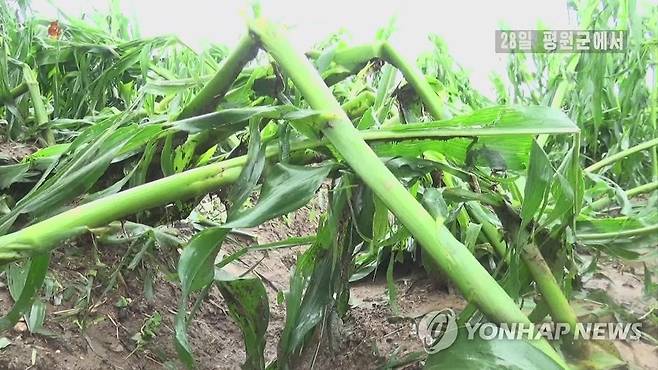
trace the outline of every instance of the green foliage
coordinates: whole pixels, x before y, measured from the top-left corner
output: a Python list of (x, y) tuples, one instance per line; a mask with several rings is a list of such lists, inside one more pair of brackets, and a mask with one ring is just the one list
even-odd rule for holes
[(148, 318), (140, 328), (139, 332), (135, 333), (132, 338), (136, 343), (138, 348), (142, 348), (152, 341), (157, 335), (161, 324), (162, 318), (159, 312), (156, 311), (153, 315)]
[[(265, 288), (257, 276), (228, 277), (222, 267), (251, 251), (311, 244), (298, 259), (284, 298), (287, 316), (273, 368), (292, 369), (318, 328), (348, 314), (349, 282), (365, 278), (385, 267), (392, 310), (397, 313), (393, 275), (398, 261), (419, 258), (431, 274), (438, 273), (437, 252), (420, 243), (409, 217), (393, 217), (394, 212), (419, 201), (434, 222), (427, 234), (462, 252), (476, 263), (459, 265), (495, 278), (512, 299), (552, 297), (551, 317), (567, 317), (573, 312), (568, 303), (577, 269), (576, 253), (604, 252), (624, 259), (654, 258), (658, 220), (655, 195), (639, 202), (638, 195), (656, 191), (655, 175), (646, 170), (646, 162), (656, 166), (655, 147), (658, 84), (647, 80), (647, 70), (655, 63), (654, 40), (642, 41), (658, 27), (655, 9), (640, 18), (630, 2), (614, 1), (602, 9), (594, 0), (577, 7), (583, 28), (609, 28), (615, 21), (632, 29), (631, 47), (626, 54), (555, 54), (511, 55), (508, 71), (509, 87), (501, 77), (494, 77), (498, 106), (473, 89), (465, 72), (448, 56), (445, 44), (436, 36), (430, 37), (434, 48), (421, 56), (416, 65), (403, 59), (386, 40), (393, 27), (382, 30), (373, 44), (352, 46), (335, 35), (307, 54), (321, 75), (302, 78), (282, 66), (292, 56), (273, 47), (274, 62), (260, 58), (249, 64), (263, 36), (246, 36), (231, 54), (219, 46), (197, 55), (172, 37), (140, 38), (115, 5), (109, 17), (91, 17), (92, 22), (63, 17), (61, 37), (47, 37), (47, 23), (31, 14), (28, 7), (15, 8), (0, 0), (0, 111), (1, 133), (9, 139), (36, 143), (41, 147), (18, 162), (0, 157), (0, 252), (15, 305), (0, 323), (7, 330), (23, 315), (32, 331), (39, 331), (45, 316), (45, 304), (39, 295), (48, 267), (50, 249), (91, 230), (104, 245), (131, 243), (108, 283), (109, 290), (121, 269), (134, 270), (146, 259), (159, 258), (157, 246), (171, 249), (183, 245), (177, 268), (182, 294), (175, 324), (176, 348), (185, 367), (196, 367), (186, 332), (190, 321), (211, 288), (217, 285), (243, 335), (246, 352), (245, 368), (265, 368), (264, 349), (269, 310)], [(221, 260), (216, 260), (224, 240), (235, 228), (254, 227), (307, 205), (325, 183), (331, 200), (315, 236), (244, 247)], [(535, 346), (524, 342), (460, 342), (451, 350), (429, 357), (427, 369), (460, 362), (467, 366), (555, 367), (555, 362)], [(199, 232), (188, 241), (171, 236), (159, 226), (187, 217), (205, 194), (216, 191), (229, 205), (225, 222), (196, 219)], [(472, 302), (459, 319), (468, 319), (479, 309), (497, 319), (519, 310), (510, 300), (504, 311), (486, 311), (487, 302)], [(140, 348), (157, 334), (160, 318), (157, 311), (134, 337)], [(352, 143), (368, 142), (360, 151), (329, 135), (339, 122), (353, 130)], [(370, 163), (382, 172), (358, 167), (370, 148), (379, 157)], [(405, 186), (405, 203), (388, 193), (399, 182)], [(332, 89), (321, 99), (314, 94), (322, 80)], [(390, 170), (395, 181), (368, 182)], [(336, 111), (312, 109), (329, 101)], [(459, 282), (473, 277), (453, 271)], [(609, 215), (618, 202), (622, 214)], [(27, 21), (19, 25), (15, 12)], [(228, 193), (217, 189), (231, 184)], [(647, 291), (655, 286), (649, 277)], [(18, 265), (14, 260), (31, 257)]]
[[(581, 147), (585, 166), (656, 137), (656, 107), (657, 103), (656, 72), (655, 34), (658, 26), (658, 15), (656, 7), (648, 6), (642, 13), (635, 1), (615, 0), (603, 2), (587, 0), (569, 2), (569, 7), (575, 9), (582, 29), (626, 29), (631, 31), (625, 53), (597, 53), (567, 54), (561, 53), (515, 54), (510, 56), (508, 67), (508, 79), (510, 84), (501, 89), (498, 99), (517, 103), (547, 105), (564, 109), (582, 130)], [(616, 163), (610, 178), (624, 187), (645, 183), (655, 177), (653, 149), (634, 154), (624, 161)], [(548, 144), (551, 150), (559, 150), (560, 140)]]
[(260, 279), (256, 278), (237, 278), (220, 273), (215, 280), (223, 297), (226, 301), (231, 316), (236, 322), (242, 332), (245, 345), (246, 359), (243, 368), (248, 369), (264, 369), (266, 364), (264, 356), (265, 342), (265, 335), (269, 322), (269, 306), (266, 291)]
[(186, 247), (180, 257), (178, 268), (178, 274), (181, 286), (181, 299), (175, 322), (175, 342), (179, 357), (186, 367), (191, 368), (195, 367), (192, 355), (192, 349), (188, 341), (186, 333), (188, 324), (190, 320), (187, 313), (187, 307), (190, 294), (211, 285), (214, 275), (214, 267), (215, 259), (221, 246), (222, 242), (229, 230), (224, 228), (214, 227), (203, 231), (195, 236)]
[[(27, 262), (27, 264), (20, 269), (14, 268), (10, 270), (10, 274), (14, 276), (12, 294), (15, 301), (14, 306), (5, 316), (0, 319), (0, 330), (6, 330), (11, 328), (20, 318), (23, 315), (33, 308), (33, 304), (36, 295), (43, 283), (47, 272), (50, 258), (50, 254), (45, 254), (33, 258)], [(32, 321), (35, 327), (39, 325), (35, 322), (42, 320), (36, 319)], [(24, 276), (16, 276), (17, 273)], [(39, 306), (36, 310), (42, 310)], [(42, 316), (39, 312), (38, 316)]]
[(458, 338), (449, 350), (440, 351), (435, 354), (429, 355), (424, 369), (429, 370), (448, 368), (471, 369), (527, 369), (564, 369), (534, 346), (526, 341), (522, 340), (483, 340), (476, 335), (474, 340), (468, 340), (466, 331), (459, 333)]
[(327, 165), (315, 167), (300, 166), (278, 163), (271, 168), (262, 187), (259, 199), (255, 206), (247, 209), (237, 211), (234, 215), (224, 226), (229, 227), (252, 227), (260, 224), (274, 217), (294, 211), (309, 202), (328, 174), (333, 166)]

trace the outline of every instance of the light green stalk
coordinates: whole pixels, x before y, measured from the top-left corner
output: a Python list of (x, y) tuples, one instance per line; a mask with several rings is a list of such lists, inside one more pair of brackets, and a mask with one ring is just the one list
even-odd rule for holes
[[(416, 239), (427, 254), (456, 284), (466, 299), (475, 303), (486, 314), (495, 321), (506, 322), (529, 323), (528, 319), (507, 294), (480, 264), (464, 245), (457, 240), (442, 223), (437, 223), (431, 216), (386, 167), (361, 137), (320, 76), (303, 54), (295, 50), (281, 31), (261, 18), (250, 22), (250, 29), (264, 47), (278, 63), (286, 75), (290, 78), (312, 108), (333, 113), (336, 117), (322, 128), (322, 133), (326, 136), (346, 162), (400, 220)], [(561, 365), (565, 363), (547, 342), (539, 341), (534, 343)]]
[(211, 112), (216, 108), (219, 102), (229, 90), (231, 86), (247, 63), (254, 58), (258, 50), (256, 45), (251, 37), (246, 36), (240, 40), (237, 46), (223, 62), (220, 68), (213, 78), (205, 85), (185, 107), (181, 113), (177, 117), (178, 120), (192, 117)]
[(0, 261), (4, 262), (27, 257), (47, 251), (57, 246), (61, 241), (82, 233), (91, 228), (103, 226), (113, 221), (137, 212), (177, 200), (182, 200), (205, 194), (223, 185), (237, 180), (246, 158), (236, 158), (236, 159), (202, 167), (147, 183), (77, 207), (10, 234), (0, 236)]
[[(658, 180), (650, 183), (644, 184), (631, 189), (625, 192), (626, 196), (629, 198), (642, 194), (648, 193), (658, 189)], [(603, 198), (599, 199), (593, 202), (587, 207), (582, 210), (585, 212), (591, 210), (597, 211), (602, 209), (610, 204), (613, 200), (610, 196)]]
[[(521, 253), (521, 257), (525, 263), (542, 296), (542, 301), (547, 304), (554, 322), (565, 323), (569, 325), (572, 333), (576, 330), (577, 316), (566, 297), (551, 270), (541, 254), (538, 247), (534, 244), (528, 243), (523, 249)], [(581, 348), (577, 346), (571, 349)]]
[(644, 142), (605, 158), (595, 163), (584, 169), (584, 171), (589, 172), (594, 172), (617, 161), (621, 160), (630, 155), (650, 148), (658, 146), (658, 138), (654, 138), (654, 139)]
[(411, 85), (422, 100), (425, 106), (430, 112), (435, 119), (445, 119), (450, 118), (450, 114), (445, 109), (443, 103), (431, 87), (420, 70), (416, 67), (415, 63), (408, 63), (390, 43), (384, 42), (381, 46), (381, 57), (385, 60), (393, 65), (400, 70), (407, 82)]
[(24, 81), (14, 88), (10, 90), (10, 97), (14, 99), (27, 92), (28, 90), (28, 86)]
[[(246, 36), (242, 38), (236, 47), (223, 62), (219, 69), (213, 78), (205, 84), (203, 88), (194, 97), (183, 109), (176, 119), (180, 120), (193, 117), (214, 111), (222, 98), (223, 98), (247, 63), (254, 58), (258, 50), (256, 45), (251, 37)], [(212, 129), (198, 134), (189, 135), (184, 145), (185, 149), (192, 153), (200, 153), (208, 149), (205, 144), (212, 140)]]
[(36, 126), (40, 129), (44, 129), (44, 139), (47, 145), (55, 145), (55, 140), (52, 131), (47, 127), (41, 127), (49, 121), (48, 115), (43, 101), (38, 83), (31, 68), (27, 64), (23, 64), (23, 77), (27, 90), (29, 91), (30, 97), (34, 111)]
[[(650, 118), (654, 136), (658, 137), (658, 48), (654, 45), (652, 45), (653, 53), (653, 88), (651, 91), (651, 114)], [(653, 166), (651, 168), (654, 180), (658, 180), (658, 150), (655, 146), (651, 148), (651, 157)]]
[(370, 60), (380, 57), (380, 44), (376, 43), (372, 44), (368, 44), (350, 47), (337, 51), (333, 57), (333, 61), (349, 70), (352, 73), (356, 73), (358, 69), (365, 65)]
[(402, 74), (407, 82), (419, 96), (428, 110), (435, 119), (447, 119), (452, 117), (444, 108), (444, 105), (425, 78), (421, 71), (416, 67), (415, 63), (410, 63), (388, 42), (380, 42), (371, 44), (361, 45), (337, 51), (333, 57), (333, 61), (350, 71), (347, 75), (352, 74), (369, 60), (376, 58), (381, 58), (398, 69)]
[[(11, 99), (15, 99), (22, 95), (28, 91), (28, 85), (23, 81), (17, 86), (10, 90), (9, 91), (8, 98)], [(6, 104), (8, 102), (3, 99), (0, 98), (0, 106), (2, 106)]]

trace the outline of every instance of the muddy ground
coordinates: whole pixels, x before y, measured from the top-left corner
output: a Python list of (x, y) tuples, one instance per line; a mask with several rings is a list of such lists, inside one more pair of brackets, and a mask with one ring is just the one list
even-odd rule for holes
[[(143, 276), (136, 272), (123, 274), (115, 289), (105, 293), (108, 273), (125, 252), (125, 246), (105, 246), (94, 242), (87, 236), (54, 251), (50, 276), (55, 292), (47, 304), (45, 332), (31, 335), (23, 321), (3, 335), (11, 343), (0, 351), (0, 369), (181, 369), (173, 344), (173, 324), (180, 294), (171, 274), (160, 268), (154, 279), (152, 300), (145, 297)], [(396, 320), (389, 307), (385, 277), (378, 275), (352, 284), (351, 310), (342, 323), (339, 342), (328, 345), (325, 341), (304, 359), (304, 368), (327, 369), (371, 369), (386, 368), (409, 354), (423, 350), (416, 334), (413, 320)], [(245, 357), (240, 331), (229, 316), (221, 295), (214, 286), (189, 328), (189, 339), (201, 369), (239, 369)], [(250, 253), (230, 267), (240, 272), (255, 266), (253, 270), (266, 284), (270, 305), (270, 322), (267, 333), (266, 357), (269, 362), (276, 357), (277, 344), (285, 319), (285, 306), (276, 302), (278, 293), (287, 289), (291, 269), (304, 247)], [(396, 271), (395, 281), (399, 292), (398, 302), (403, 316), (419, 317), (427, 312), (448, 307), (458, 311), (465, 307), (465, 300), (444, 282), (437, 284), (419, 267), (400, 266)], [(584, 279), (585, 292), (604, 291), (621, 307), (639, 317), (650, 310), (655, 301), (646, 301), (642, 291), (642, 269), (610, 262), (602, 265), (600, 272)], [(293, 236), (313, 235), (324, 202), (316, 200), (310, 206), (247, 231), (261, 243), (273, 242)], [(646, 342), (624, 343), (618, 342), (614, 345), (632, 369), (658, 369), (658, 353), (656, 347)], [(163, 317), (154, 338), (141, 346), (133, 339), (145, 323), (158, 315)], [(236, 236), (235, 240), (226, 242), (222, 251), (227, 254), (255, 241)], [(13, 303), (3, 283), (0, 287), (0, 312), (7, 312)], [(595, 310), (605, 304), (591, 299), (578, 300), (578, 307), (585, 312)], [(398, 368), (421, 369), (423, 362), (409, 362)], [(21, 157), (24, 153), (3, 151), (4, 157)], [(181, 233), (189, 233), (188, 225), (178, 225)]]
[[(66, 247), (56, 250), (52, 264), (52, 275), (63, 287), (74, 286), (77, 298), (56, 306), (49, 302), (45, 326), (50, 335), (31, 335), (23, 321), (5, 335), (12, 343), (0, 352), (0, 369), (147, 369), (180, 368), (173, 344), (173, 324), (180, 291), (164, 274), (155, 278), (153, 302), (144, 298), (142, 280), (126, 275), (117, 290), (104, 295), (105, 281), (91, 280), (94, 274), (99, 274), (99, 264), (111, 265), (121, 254), (116, 247), (99, 247), (99, 263), (94, 263), (93, 251), (75, 247), (77, 253), (67, 256)], [(352, 288), (351, 310), (342, 327), (342, 338), (334, 352), (319, 348), (317, 357), (306, 360), (317, 369), (372, 369), (384, 366), (394, 353), (398, 358), (415, 351), (422, 351), (422, 347), (416, 336), (414, 322), (394, 319), (388, 305), (385, 277), (378, 277), (355, 283)], [(201, 369), (238, 369), (245, 358), (240, 331), (227, 314), (227, 309), (218, 291), (214, 288), (188, 329), (190, 341)], [(277, 303), (277, 292), (287, 289), (291, 268), (305, 246), (248, 255), (233, 269), (244, 269), (258, 263), (254, 271), (264, 279), (270, 300), (270, 322), (267, 334), (266, 359), (273, 360), (276, 354), (276, 347), (285, 319), (285, 306)], [(403, 313), (417, 317), (426, 312), (447, 307), (461, 309), (466, 304), (462, 298), (434, 285), (421, 270), (407, 270), (395, 279), (399, 290), (399, 303)], [(257, 235), (260, 243), (272, 242), (292, 236), (303, 236), (313, 233), (318, 212), (304, 208), (290, 217), (273, 221), (248, 231)], [(162, 322), (155, 338), (143, 348), (136, 349), (136, 342), (132, 339), (148, 318), (157, 313), (162, 316)], [(92, 292), (87, 312), (74, 312), (76, 303), (90, 284)], [(6, 313), (12, 300), (4, 286), (0, 291), (0, 307)], [(238, 250), (239, 243), (229, 241), (225, 247), (226, 254)], [(126, 308), (115, 307), (121, 296), (132, 300)]]

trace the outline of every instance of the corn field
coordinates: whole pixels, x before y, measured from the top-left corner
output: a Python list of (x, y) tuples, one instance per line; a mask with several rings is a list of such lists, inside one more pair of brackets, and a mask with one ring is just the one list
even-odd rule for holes
[[(558, 53), (510, 54), (506, 76), (492, 75), (497, 97), (494, 102), (475, 90), (438, 35), (429, 37), (434, 47), (415, 61), (406, 59), (389, 39), (395, 27), (380, 28), (370, 44), (352, 45), (338, 33), (318, 42), (313, 50), (300, 50), (289, 41), (288, 31), (254, 6), (243, 38), (232, 50), (217, 45), (198, 53), (173, 36), (143, 38), (113, 2), (111, 13), (79, 18), (44, 19), (31, 11), (29, 2), (0, 0), (0, 304), (0, 368), (74, 368), (301, 369), (344, 368), (401, 369), (480, 368), (564, 369), (655, 368), (658, 363), (658, 253), (658, 7), (640, 13), (632, 0), (570, 2), (582, 29), (628, 29), (628, 46), (624, 53)], [(631, 359), (622, 345), (565, 335), (558, 340), (464, 340), (465, 325), (482, 324), (564, 323), (572, 334), (581, 322), (641, 323), (634, 349), (645, 348), (645, 358)], [(460, 332), (454, 346), (429, 354), (418, 337), (419, 321), (430, 310), (450, 305), (423, 293), (410, 304), (416, 277), (464, 304), (453, 306)], [(367, 304), (354, 289), (367, 290), (382, 281), (379, 321), (398, 329), (371, 335), (383, 341), (409, 333), (410, 348), (373, 352), (365, 338), (352, 342)], [(65, 352), (95, 360), (65, 364), (56, 359)], [(612, 293), (622, 285), (637, 294), (620, 303)], [(279, 253), (286, 253), (287, 268), (265, 268)], [(230, 358), (224, 356), (227, 337), (235, 337)], [(199, 325), (210, 325), (212, 336), (204, 338)], [(106, 336), (97, 334), (102, 325), (112, 328)], [(286, 232), (291, 225), (298, 225), (301, 233)]]

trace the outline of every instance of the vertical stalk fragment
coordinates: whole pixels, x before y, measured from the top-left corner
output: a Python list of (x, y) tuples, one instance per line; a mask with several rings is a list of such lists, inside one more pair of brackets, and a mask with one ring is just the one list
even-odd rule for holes
[(381, 47), (381, 57), (399, 69), (408, 83), (412, 86), (421, 99), (428, 110), (435, 119), (446, 119), (450, 118), (450, 114), (446, 112), (443, 104), (424, 77), (422, 73), (415, 65), (415, 63), (410, 63), (402, 57), (402, 56), (389, 42), (384, 42)]
[[(41, 126), (49, 121), (48, 115), (43, 100), (38, 83), (31, 68), (27, 64), (23, 64), (23, 79), (30, 97), (34, 111), (35, 122), (37, 128), (41, 129)], [(48, 146), (55, 144), (55, 139), (51, 130), (47, 127), (45, 127), (44, 134), (44, 140)], [(17, 88), (20, 88), (20, 84)]]
[(224, 61), (217, 73), (185, 107), (181, 113), (177, 117), (178, 120), (192, 117), (211, 112), (215, 109), (221, 98), (223, 98), (246, 64), (255, 57), (258, 49), (255, 43), (251, 37), (245, 36), (240, 41), (237, 46)]

